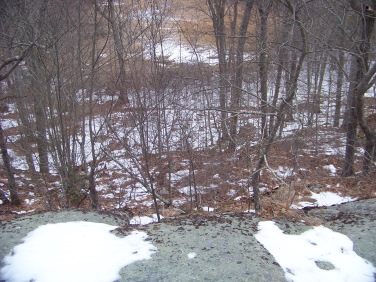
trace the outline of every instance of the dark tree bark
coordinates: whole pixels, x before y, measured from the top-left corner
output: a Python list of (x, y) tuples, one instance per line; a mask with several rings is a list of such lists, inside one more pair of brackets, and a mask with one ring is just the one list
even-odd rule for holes
[(237, 35), (238, 38), (236, 50), (235, 75), (234, 84), (232, 87), (231, 100), (231, 109), (232, 113), (231, 116), (230, 133), (230, 137), (228, 149), (230, 151), (234, 151), (236, 147), (236, 140), (238, 120), (238, 115), (237, 111), (239, 108), (242, 94), (243, 74), (244, 52), (244, 48), (246, 41), (246, 36), (250, 19), (252, 9), (254, 1), (252, 0), (247, 0), (238, 34)]
[(219, 71), (219, 98), (221, 114), (221, 141), (227, 141), (229, 138), (229, 134), (226, 122), (228, 117), (227, 112), (227, 95), (228, 77), (227, 73), (226, 52), (226, 39), (225, 20), (225, 16), (226, 0), (207, 0), (207, 4), (209, 8), (211, 19), (213, 24), (216, 46), (217, 51), (218, 55)]
[[(0, 58), (0, 82), (8, 78), (18, 67), (22, 61), (24, 61), (37, 42), (37, 39), (34, 38), (26, 43), (21, 44), (17, 44), (19, 46), (12, 46), (17, 45), (13, 42), (14, 38), (14, 34), (2, 34), (1, 38), (5, 42), (1, 42), (3, 48), (1, 53), (0, 51), (0, 56), (8, 55), (7, 51), (11, 52), (13, 50), (19, 50), (18, 54), (14, 56), (10, 56), (6, 58)], [(13, 170), (8, 152), (6, 140), (3, 129), (0, 122), (0, 150), (8, 180), (8, 186), (10, 193), (10, 201), (12, 205), (20, 205), (21, 201), (18, 194)], [(2, 31), (9, 31), (9, 24), (6, 19), (6, 17), (1, 17), (0, 22), (0, 27)], [(12, 8), (4, 0), (0, 8), (0, 12), (2, 16), (8, 13), (8, 8)], [(8, 202), (3, 192), (1, 197), (4, 202)], [(22, 27), (18, 26), (16, 28), (22, 29)], [(4, 45), (8, 47), (6, 51)]]
[[(91, 148), (91, 152), (92, 160), (89, 165), (88, 183), (88, 187), (91, 204), (91, 209), (97, 210), (100, 208), (100, 204), (98, 194), (96, 187), (96, 183), (95, 179), (97, 166), (98, 165), (97, 154), (95, 146), (96, 138), (97, 137), (93, 129), (93, 121), (94, 117), (93, 108), (94, 104), (93, 100), (94, 88), (94, 84), (96, 76), (97, 58), (96, 50), (98, 31), (98, 11), (96, 8), (94, 11), (94, 24), (91, 54), (91, 73), (89, 91), (89, 105), (90, 109), (89, 120), (89, 135)], [(86, 158), (84, 161), (86, 164)]]
[[(39, 171), (42, 173), (49, 173), (48, 152), (47, 129), (47, 122), (45, 114), (45, 106), (46, 92), (51, 82), (46, 76), (45, 72), (41, 67), (44, 63), (43, 61), (45, 53), (39, 49), (33, 49), (26, 61), (26, 63), (32, 75), (31, 80), (32, 93), (34, 109), (34, 113), (36, 121), (36, 131), (35, 135), (39, 160)], [(37, 16), (34, 23), (29, 24), (31, 25), (35, 24), (34, 29), (27, 29), (28, 37), (33, 38), (33, 32), (43, 33), (45, 32), (44, 27), (47, 16), (47, 1), (41, 1)]]
[(22, 54), (13, 57), (7, 58), (3, 60), (2, 61), (0, 65), (0, 81), (5, 80), (19, 65), (26, 57), (31, 50), (35, 45), (36, 39), (33, 43), (29, 44), (28, 45), (21, 53)]
[(353, 89), (351, 89), (351, 82), (350, 87), (348, 94), (347, 100), (348, 106), (347, 115), (346, 120), (347, 118), (346, 129), (346, 145), (344, 161), (343, 176), (350, 176), (354, 174), (354, 169), (355, 147), (356, 140), (357, 122), (355, 108), (355, 93)]
[(234, 79), (233, 74), (235, 74), (236, 56), (235, 52), (236, 44), (236, 36), (238, 23), (239, 13), (239, 0), (235, 0), (232, 6), (231, 5), (232, 9), (228, 9), (228, 13), (230, 18), (230, 30), (229, 41), (228, 62), (229, 82), (231, 85), (234, 83)]
[(372, 170), (375, 166), (374, 161), (375, 161), (376, 139), (376, 131), (372, 130), (368, 124), (365, 116), (364, 109), (364, 93), (372, 86), (376, 83), (376, 77), (374, 77), (376, 73), (376, 64), (374, 64), (363, 77), (363, 80), (358, 85), (355, 92), (356, 104), (356, 109), (357, 119), (359, 123), (360, 127), (365, 135), (366, 139), (366, 143), (364, 147), (364, 155), (363, 172), (366, 173)]
[(284, 112), (291, 102), (295, 96), (297, 87), (298, 80), (307, 52), (306, 31), (294, 6), (290, 0), (286, 0), (282, 2), (284, 3), (291, 14), (293, 19), (296, 23), (301, 38), (301, 42), (300, 55), (298, 59), (294, 68), (294, 72), (290, 73), (290, 78), (287, 84), (288, 85), (287, 90), (286, 96), (281, 102), (276, 112), (276, 121), (268, 137), (264, 139), (261, 145), (260, 151), (257, 159), (256, 166), (253, 172), (251, 181), (253, 189), (254, 195), (254, 207), (257, 212), (261, 211), (261, 207), (259, 189), (260, 178), (262, 169), (265, 163), (265, 159), (268, 154), (273, 143), (275, 139), (278, 129), (281, 125), (283, 120)]
[[(367, 82), (369, 81), (369, 77), (373, 77), (374, 74), (373, 69), (369, 73), (369, 54), (371, 47), (371, 39), (375, 28), (376, 6), (376, 0), (374, 0), (372, 6), (365, 6), (365, 11), (362, 19), (361, 32), (362, 34), (360, 46), (360, 58), (356, 59), (361, 77), (361, 79)], [(376, 143), (376, 132), (371, 129), (367, 123), (364, 107), (364, 94), (368, 88), (366, 87), (363, 89), (362, 81), (361, 80), (356, 89), (356, 111), (357, 117), (360, 127), (365, 135), (366, 139), (366, 143), (364, 147), (364, 155), (363, 172), (368, 173), (374, 166), (373, 160)]]
[(376, 72), (376, 68), (374, 65), (370, 71), (369, 68), (369, 53), (371, 45), (371, 38), (374, 30), (375, 20), (376, 0), (373, 0), (371, 6), (361, 4), (352, 0), (350, 0), (350, 4), (353, 10), (357, 12), (361, 17), (360, 32), (360, 37), (355, 55), (356, 59), (352, 61), (355, 65), (356, 74), (353, 88), (349, 89), (349, 94), (352, 99), (350, 102), (349, 116), (348, 116), (346, 148), (344, 163), (344, 167), (343, 176), (350, 176), (354, 174), (355, 143), (356, 139), (356, 128), (358, 122), (365, 135), (366, 140), (363, 171), (366, 172), (370, 170), (372, 165), (374, 146), (375, 148), (376, 133), (371, 130), (367, 124), (364, 111), (364, 94), (370, 86), (370, 82), (375, 80), (373, 77)]
[(11, 165), (10, 159), (7, 148), (6, 144), (6, 140), (2, 126), (0, 125), (0, 146), (1, 154), (6, 172), (8, 180), (8, 186), (10, 194), (10, 200), (12, 205), (20, 205), (21, 201), (17, 192), (17, 189), (14, 174), (13, 169)]
[(319, 62), (317, 63), (317, 67), (315, 75), (314, 95), (313, 96), (313, 105), (311, 109), (311, 116), (310, 120), (313, 120), (313, 115), (321, 112), (321, 95), (324, 78), (324, 76), (326, 71), (327, 61), (328, 57), (326, 52), (321, 56), (319, 58)]
[(109, 16), (108, 18), (112, 28), (113, 32), (113, 36), (115, 45), (115, 49), (118, 57), (120, 73), (119, 72), (120, 84), (120, 98), (123, 100), (125, 104), (129, 105), (129, 99), (125, 89), (126, 80), (125, 63), (125, 54), (122, 36), (122, 32), (121, 28), (119, 24), (119, 16), (117, 16), (115, 10), (113, 0), (108, 0), (109, 12)]
[(263, 2), (259, 4), (260, 24), (260, 30), (259, 43), (260, 47), (259, 64), (260, 82), (261, 104), (261, 110), (262, 114), (261, 121), (261, 133), (264, 139), (268, 136), (267, 120), (268, 90), (267, 82), (268, 80), (267, 57), (267, 38), (268, 16), (273, 3), (273, 1), (260, 1)]
[[(272, 115), (270, 116), (269, 125), (269, 133), (270, 135), (272, 129), (274, 126), (275, 114), (277, 110), (277, 104), (280, 94), (283, 72), (284, 71), (286, 67), (287, 55), (287, 50), (283, 43), (282, 46), (279, 48), (279, 52), (277, 66), (277, 73), (274, 91), (273, 99), (272, 100), (271, 111)], [(282, 43), (286, 39), (288, 34), (286, 28), (286, 24), (284, 24), (282, 30), (281, 37)]]
[(344, 114), (343, 120), (340, 128), (346, 129), (350, 121), (351, 123), (350, 116), (350, 109), (355, 107), (353, 95), (354, 95), (355, 89), (356, 84), (355, 83), (357, 70), (356, 61), (355, 63), (356, 58), (353, 54), (351, 57), (349, 76), (349, 81), (350, 81), (346, 96), (347, 98), (346, 108)]
[(342, 103), (342, 94), (343, 84), (344, 72), (345, 56), (344, 52), (341, 50), (339, 51), (338, 52), (338, 68), (337, 75), (336, 90), (335, 111), (333, 125), (335, 127), (339, 127)]
[(47, 123), (45, 115), (43, 101), (43, 97), (41, 96), (34, 95), (35, 119), (36, 117), (36, 140), (39, 159), (39, 169), (40, 173), (49, 173), (48, 152), (47, 129)]

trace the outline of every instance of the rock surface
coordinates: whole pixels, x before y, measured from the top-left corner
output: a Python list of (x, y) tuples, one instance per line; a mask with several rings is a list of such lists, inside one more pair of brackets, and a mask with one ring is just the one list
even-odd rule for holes
[[(245, 214), (233, 214), (205, 216), (198, 214), (175, 219), (167, 219), (163, 223), (133, 227), (147, 232), (152, 243), (159, 249), (151, 260), (135, 262), (121, 270), (121, 281), (286, 281), (283, 271), (270, 253), (257, 241), (253, 235), (257, 230), (257, 224), (261, 219), (253, 215)], [(309, 217), (319, 219), (325, 226), (348, 236), (354, 243), (354, 249), (357, 254), (376, 265), (376, 199), (370, 199), (327, 208), (313, 209), (307, 212)], [(0, 259), (10, 253), (13, 247), (21, 242), (27, 233), (44, 224), (73, 221), (87, 221), (105, 223), (120, 226), (116, 231), (118, 236), (126, 235), (134, 228), (127, 226), (126, 216), (101, 213), (74, 211), (54, 212), (50, 212), (23, 217), (7, 222), (2, 222), (0, 230)], [(293, 222), (279, 219), (275, 220), (280, 228), (284, 230), (286, 234), (299, 234), (311, 228), (302, 222)], [(192, 253), (197, 254), (193, 259), (187, 256)]]

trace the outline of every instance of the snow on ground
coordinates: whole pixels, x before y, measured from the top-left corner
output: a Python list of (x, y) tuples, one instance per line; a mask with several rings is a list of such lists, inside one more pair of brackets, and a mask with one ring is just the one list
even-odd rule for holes
[(188, 177), (190, 172), (189, 171), (188, 169), (183, 169), (185, 170), (181, 170), (171, 174), (171, 180), (174, 184), (175, 183), (182, 180), (183, 178)]
[(29, 199), (25, 199), (25, 203), (28, 205), (32, 205), (35, 201), (35, 199), (33, 198)]
[[(16, 119), (3, 119), (1, 120), (1, 124), (3, 128), (3, 130), (5, 130), (10, 129), (18, 126), (18, 123)], [(18, 138), (20, 137), (18, 134)]]
[(248, 209), (250, 210), (246, 210), (243, 212), (248, 213), (255, 213), (257, 212), (253, 209)]
[(283, 137), (285, 137), (293, 135), (297, 130), (301, 129), (301, 124), (300, 124), (296, 122), (288, 122), (283, 130)]
[[(161, 44), (154, 47), (155, 49), (156, 56), (159, 57), (163, 56), (176, 63), (185, 63), (204, 62), (209, 64), (214, 65), (218, 64), (217, 52), (209, 47), (199, 47), (189, 46), (181, 42), (177, 42), (174, 38), (170, 38), (164, 40)], [(150, 59), (150, 51), (153, 47), (149, 45), (145, 53), (145, 57)]]
[[(186, 186), (178, 189), (179, 192), (188, 196), (192, 195), (196, 192), (195, 191), (193, 186), (189, 187), (191, 186)], [(196, 188), (198, 193), (200, 194), (204, 194), (207, 192), (203, 191), (206, 189), (205, 188), (201, 186), (197, 186)]]
[(118, 227), (101, 223), (85, 222), (66, 222), (68, 223), (49, 224), (41, 226), (31, 232), (24, 238), (24, 242), (13, 249), (12, 253), (4, 258), (5, 265), (0, 271), (1, 277), (7, 281), (66, 282), (79, 282), (114, 281), (120, 278), (118, 272), (123, 267), (139, 260), (150, 259), (156, 248), (149, 242), (145, 240), (147, 236), (145, 232), (134, 231), (123, 239), (109, 233)]
[(192, 259), (196, 257), (198, 255), (196, 253), (192, 252), (187, 254), (188, 258), (188, 259)]
[(274, 170), (270, 169), (274, 175), (278, 177), (279, 178), (286, 178), (294, 175), (293, 169), (287, 167), (279, 166), (278, 169)]
[[(135, 225), (146, 225), (151, 223), (158, 222), (158, 219), (156, 214), (153, 214), (151, 217), (147, 216), (137, 216), (133, 217), (130, 221), (130, 224)], [(160, 219), (163, 219), (163, 216), (160, 215)]]
[(336, 167), (332, 164), (328, 165), (325, 165), (323, 168), (331, 172), (330, 175), (332, 176), (336, 176), (337, 172), (337, 171)]
[(322, 226), (315, 227), (299, 235), (286, 235), (271, 221), (259, 222), (259, 231), (255, 236), (258, 241), (271, 253), (285, 272), (285, 276), (288, 281), (295, 282), (314, 282), (319, 281), (342, 282), (346, 281), (351, 282), (373, 282), (376, 269), (371, 263), (357, 255), (353, 250), (353, 243), (347, 236)]
[(233, 189), (231, 189), (225, 194), (231, 197), (236, 195), (237, 191)]
[(28, 211), (23, 210), (19, 211), (14, 211), (14, 213), (21, 215), (34, 212), (36, 210), (34, 209), (30, 210), (26, 210)]
[(356, 199), (358, 198), (353, 198), (346, 196), (344, 197), (332, 192), (324, 192), (318, 193), (310, 192), (313, 194), (309, 197), (314, 200), (316, 201), (314, 202), (308, 202), (304, 201), (300, 202), (296, 205), (291, 205), (290, 208), (295, 209), (301, 209), (305, 207), (315, 207), (330, 206), (358, 200)]
[(202, 207), (203, 211), (210, 212), (214, 212), (215, 210), (216, 209), (208, 206), (204, 206)]
[(312, 194), (311, 198), (316, 200), (317, 205), (320, 206), (328, 206), (345, 203), (348, 202), (355, 201), (358, 199), (356, 198), (352, 198), (347, 196), (343, 197), (335, 193), (331, 192), (323, 192), (319, 193), (312, 193)]
[[(345, 153), (345, 139), (340, 139), (340, 140), (343, 145), (340, 147), (333, 147), (332, 145), (328, 144), (322, 144), (320, 149), (323, 153), (323, 154), (328, 156), (333, 155), (344, 155)], [(304, 150), (307, 151), (308, 153), (308, 150)]]

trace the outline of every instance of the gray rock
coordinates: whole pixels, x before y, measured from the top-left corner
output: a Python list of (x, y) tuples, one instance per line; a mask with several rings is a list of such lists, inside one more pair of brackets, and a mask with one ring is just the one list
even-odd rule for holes
[[(158, 249), (151, 259), (134, 263), (120, 270), (121, 281), (286, 281), (284, 273), (272, 255), (257, 241), (253, 235), (257, 230), (257, 225), (260, 219), (248, 214), (214, 214), (208, 217), (197, 215), (184, 216), (177, 219), (168, 219), (161, 223), (133, 227), (147, 232), (151, 241)], [(348, 236), (354, 243), (354, 249), (357, 254), (376, 265), (376, 198), (327, 208), (313, 209), (308, 212), (308, 216), (320, 218), (325, 226)], [(127, 216), (99, 213), (75, 211), (66, 211), (54, 213), (50, 212), (19, 218), (3, 224), (0, 229), (0, 258), (10, 253), (13, 247), (22, 242), (22, 238), (29, 232), (44, 224), (73, 221), (87, 221), (105, 223), (120, 226), (115, 233), (118, 237), (127, 235), (132, 227), (127, 225)], [(311, 228), (300, 222), (293, 222), (286, 220), (276, 220), (278, 226), (287, 234), (299, 234)], [(326, 262), (316, 262), (319, 267), (329, 271), (333, 267)], [(197, 254), (196, 258), (189, 259), (188, 254), (193, 252)]]

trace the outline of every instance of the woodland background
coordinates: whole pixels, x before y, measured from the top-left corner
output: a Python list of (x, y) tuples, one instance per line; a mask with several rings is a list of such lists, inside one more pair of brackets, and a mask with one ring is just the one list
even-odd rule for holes
[(314, 191), (329, 190), (359, 198), (375, 197), (376, 188), (372, 180), (375, 174), (376, 142), (375, 34), (376, 1), (334, 0), (188, 0), (133, 0), (129, 1), (67, 0), (0, 0), (0, 70), (1, 108), (0, 145), (2, 155), (0, 196), (2, 213), (75, 208), (122, 210), (141, 214), (153, 210), (158, 216), (174, 206), (188, 212), (198, 208), (221, 211), (243, 211), (253, 206), (256, 211), (274, 215), (289, 213), (290, 204)]

